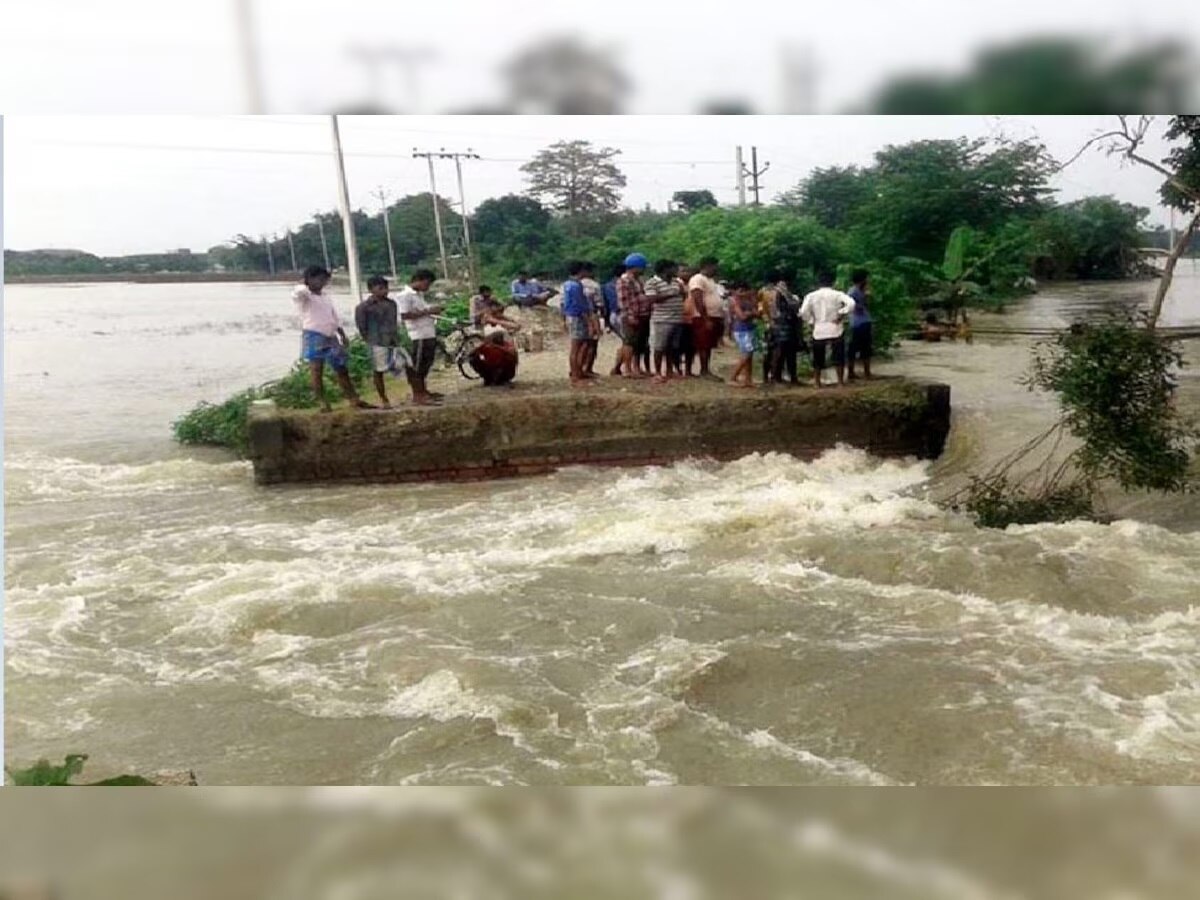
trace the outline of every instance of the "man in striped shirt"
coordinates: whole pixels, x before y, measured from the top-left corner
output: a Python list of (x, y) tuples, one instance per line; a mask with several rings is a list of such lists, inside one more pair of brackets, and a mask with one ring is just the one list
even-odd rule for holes
[[(677, 279), (678, 264), (671, 260), (659, 260), (655, 266), (655, 275), (647, 280), (644, 287), (645, 294), (651, 305), (651, 335), (655, 381), (661, 383), (673, 377), (683, 377), (679, 365), (680, 343), (680, 332), (683, 326), (684, 302), (683, 290)], [(666, 363), (664, 374), (664, 358)]]

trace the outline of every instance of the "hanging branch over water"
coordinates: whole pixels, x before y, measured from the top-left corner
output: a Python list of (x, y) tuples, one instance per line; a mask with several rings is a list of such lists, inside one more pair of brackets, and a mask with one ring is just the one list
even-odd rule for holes
[[(1180, 416), (1173, 401), (1182, 357), (1176, 346), (1132, 318), (1113, 318), (1100, 323), (1075, 324), (1070, 330), (1036, 346), (1026, 383), (1030, 388), (1056, 392), (1061, 406), (1060, 421), (1008, 455), (947, 500), (950, 506), (973, 513), (981, 525), (1003, 527), (1009, 524), (1101, 517), (1096, 508), (1102, 483), (1112, 482), (1127, 490), (1187, 491), (1195, 486), (1189, 475), (1192, 458), (1200, 441), (1200, 429)], [(1073, 451), (1061, 456), (1062, 443), (1069, 437), (1081, 442)], [(1030, 464), (1024, 474), (1012, 475), (1018, 464)]]

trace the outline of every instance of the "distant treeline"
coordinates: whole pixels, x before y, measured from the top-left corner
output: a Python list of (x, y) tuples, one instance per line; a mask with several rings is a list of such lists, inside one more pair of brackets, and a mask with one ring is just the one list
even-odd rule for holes
[[(709, 190), (677, 191), (671, 212), (584, 205), (587, 214), (569, 215), (531, 196), (511, 195), (485, 199), (468, 222), (480, 270), (500, 287), (521, 268), (548, 277), (563, 277), (568, 259), (587, 258), (607, 271), (632, 250), (689, 263), (704, 255), (716, 255), (726, 276), (760, 282), (781, 273), (803, 288), (819, 268), (865, 265), (881, 276), (897, 279), (895, 290), (916, 302), (944, 287), (947, 244), (956, 232), (954, 278), (969, 284), (970, 294), (999, 299), (1028, 287), (1029, 279), (1119, 279), (1140, 271), (1138, 247), (1166, 245), (1166, 231), (1141, 228), (1148, 210), (1101, 195), (1058, 204), (1049, 185), (1057, 164), (1037, 142), (959, 138), (890, 145), (877, 152), (871, 166), (822, 167), (763, 207), (720, 208)], [(266, 243), (243, 234), (198, 254), (186, 251), (106, 258), (80, 251), (5, 251), (5, 268), (10, 276), (184, 273), (288, 273), (294, 251), (297, 267), (328, 261), (334, 269), (347, 265), (340, 216), (328, 211), (292, 233)], [(403, 196), (389, 210), (393, 249), (400, 270), (437, 263), (439, 252), (430, 193)], [(390, 269), (381, 213), (354, 212), (352, 216), (364, 275)], [(443, 197), (438, 207), (451, 254), (462, 246), (463, 219)], [(574, 142), (572, 153), (587, 160), (586, 142)], [(452, 265), (457, 273), (466, 269), (460, 255)]]

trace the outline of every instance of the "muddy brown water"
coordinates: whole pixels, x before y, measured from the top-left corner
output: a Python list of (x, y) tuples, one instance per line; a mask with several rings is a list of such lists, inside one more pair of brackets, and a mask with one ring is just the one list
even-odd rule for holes
[[(170, 442), (169, 421), (188, 407), (278, 375), (299, 351), (286, 289), (271, 285), (10, 285), (5, 298), (6, 749), (10, 765), (82, 750), (102, 771), (193, 768), (203, 783), (608, 784), (683, 783), (907, 784), (1200, 782), (1200, 515), (1196, 498), (1113, 497), (1114, 524), (1075, 523), (980, 530), (933, 499), (1053, 420), (1054, 401), (1021, 387), (1030, 339), (994, 335), (966, 344), (906, 344), (879, 370), (951, 382), (956, 423), (939, 462), (881, 461), (842, 447), (808, 463), (775, 454), (615, 471), (574, 467), (546, 477), (488, 484), (258, 489), (245, 462)], [(1017, 325), (1053, 325), (1149, 296), (1151, 283), (1049, 287), (996, 320)], [(1200, 324), (1200, 278), (1186, 264), (1166, 310), (1169, 324)], [(562, 357), (553, 352), (523, 356), (521, 378), (561, 377)], [(1195, 372), (1184, 369), (1181, 404), (1200, 409)]]

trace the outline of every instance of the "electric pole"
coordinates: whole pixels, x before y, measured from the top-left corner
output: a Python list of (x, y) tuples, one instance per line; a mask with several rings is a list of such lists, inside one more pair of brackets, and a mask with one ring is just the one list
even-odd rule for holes
[(468, 266), (468, 276), (473, 285), (478, 280), (475, 265), (475, 259), (472, 249), (469, 222), (463, 184), (461, 161), (463, 158), (480, 159), (479, 155), (469, 149), (466, 153), (444, 154), (454, 158), (456, 168), (457, 182), (460, 199), (460, 214), (462, 223), (465, 249)]
[(331, 266), (328, 248), (321, 214), (318, 212), (314, 217), (318, 225), (321, 246), (323, 255), (324, 265), (327, 270), (331, 270)]
[(736, 147), (735, 159), (736, 169), (736, 183), (738, 195), (738, 205), (744, 208), (746, 200), (746, 190), (745, 181), (746, 171), (743, 160), (743, 154), (742, 145)]
[(339, 208), (343, 222), (347, 260), (351, 283), (351, 292), (353, 303), (357, 304), (361, 298), (361, 285), (359, 271), (359, 261), (352, 217), (337, 115), (331, 115), (330, 120), (338, 186)]
[(426, 158), (428, 166), (435, 224), (437, 234), (443, 278), (449, 280), (449, 270), (438, 200), (433, 159), (441, 154), (430, 152), (422, 152), (414, 148), (412, 158)]
[[(750, 176), (752, 180), (752, 191), (754, 195), (754, 207), (760, 206), (760, 188), (759, 177), (768, 171), (770, 163), (766, 162), (761, 169), (758, 167), (757, 158), (757, 147), (752, 145), (751, 152), (751, 168), (745, 171), (744, 175)], [(744, 190), (744, 176), (742, 184)]]
[(291, 268), (294, 273), (298, 271), (292, 232), (290, 225), (287, 232), (287, 238), (291, 261)]
[(267, 253), (269, 272), (272, 276), (275, 274), (275, 267), (272, 250), (271, 243), (265, 233), (262, 237)]
[(392, 280), (396, 281), (398, 277), (391, 232), (390, 227), (390, 220), (387, 201), (385, 192), (383, 188), (379, 187), (375, 195), (379, 197), (382, 209), (382, 215), (385, 231), (388, 254)]

